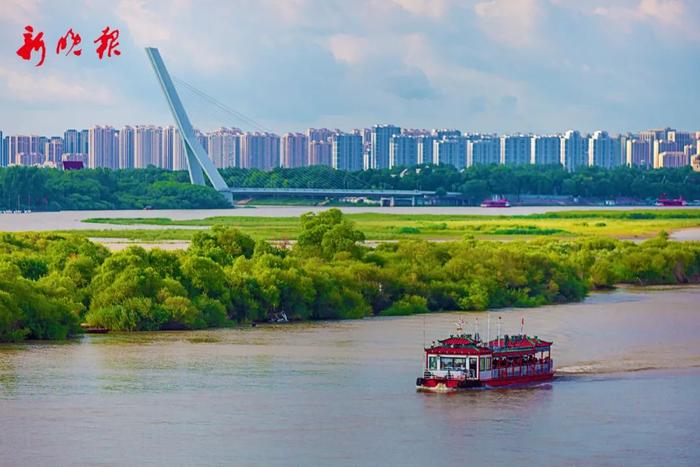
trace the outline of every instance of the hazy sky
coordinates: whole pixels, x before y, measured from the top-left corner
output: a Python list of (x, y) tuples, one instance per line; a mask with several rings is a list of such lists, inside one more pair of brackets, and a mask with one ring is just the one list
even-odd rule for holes
[[(692, 0), (214, 0), (111, 0), (0, 0), (0, 129), (6, 133), (52, 134), (96, 124), (170, 124), (171, 117), (142, 47), (158, 45), (170, 72), (275, 131), (302, 130), (313, 125), (348, 129), (392, 122), (405, 127), (454, 127), (465, 131), (502, 132), (559, 132), (573, 127), (585, 131), (604, 129), (614, 132), (668, 125), (687, 130), (700, 130), (700, 1)], [(213, 108), (185, 88), (180, 91), (195, 126), (205, 129), (228, 126), (250, 127)], [(15, 55), (27, 23), (46, 33), (47, 53), (45, 65), (38, 68)], [(121, 57), (98, 61), (92, 42), (105, 25), (121, 29)], [(70, 26), (84, 37), (82, 57), (56, 56), (56, 41)]]

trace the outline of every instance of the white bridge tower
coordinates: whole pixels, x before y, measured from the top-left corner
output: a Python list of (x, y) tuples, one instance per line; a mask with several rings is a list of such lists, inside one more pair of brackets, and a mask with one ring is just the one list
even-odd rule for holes
[(197, 139), (194, 130), (165, 65), (157, 48), (146, 48), (146, 52), (164, 93), (182, 139), (186, 157), (191, 184), (205, 185), (204, 175), (205, 173), (214, 188), (218, 191), (231, 203), (232, 195), (230, 189)]

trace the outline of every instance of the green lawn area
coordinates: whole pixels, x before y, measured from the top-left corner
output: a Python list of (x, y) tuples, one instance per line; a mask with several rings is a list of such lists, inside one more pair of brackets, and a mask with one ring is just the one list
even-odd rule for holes
[[(460, 239), (466, 237), (507, 240), (542, 237), (567, 238), (596, 235), (627, 239), (652, 237), (663, 230), (669, 232), (680, 229), (700, 226), (700, 209), (603, 211), (564, 211), (542, 214), (513, 216), (402, 214), (386, 214), (376, 213), (346, 214), (366, 235), (368, 240), (386, 240), (416, 238), (440, 240)], [(272, 217), (223, 216), (191, 220), (174, 220), (166, 218), (95, 218), (84, 220), (89, 223), (114, 225), (145, 226), (137, 230), (107, 230), (97, 229), (75, 232), (92, 237), (126, 238), (137, 240), (185, 240), (190, 238), (197, 230), (178, 228), (195, 226), (206, 227), (221, 225), (236, 227), (255, 238), (275, 240), (295, 239), (300, 227), (300, 219), (293, 217)], [(146, 228), (150, 225), (167, 226), (172, 228), (155, 230)]]

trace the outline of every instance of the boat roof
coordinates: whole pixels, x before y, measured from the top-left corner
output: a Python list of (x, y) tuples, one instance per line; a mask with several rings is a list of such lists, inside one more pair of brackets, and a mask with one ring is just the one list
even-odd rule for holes
[(456, 355), (502, 355), (507, 354), (513, 356), (531, 354), (537, 351), (549, 350), (553, 342), (543, 340), (536, 336), (518, 335), (510, 336), (506, 335), (498, 339), (491, 340), (488, 344), (482, 342), (468, 334), (464, 335), (450, 336), (449, 338), (437, 341), (437, 343), (425, 349), (426, 353), (431, 354)]
[(552, 342), (541, 339), (537, 336), (528, 336), (523, 334), (523, 335), (504, 336), (499, 339), (495, 339), (489, 342), (489, 347), (493, 349), (496, 352), (527, 351), (525, 350), (546, 350), (551, 347)]
[(437, 344), (425, 349), (426, 352), (432, 354), (457, 355), (487, 355), (492, 353), (491, 349), (484, 346), (476, 339), (469, 334), (462, 334), (464, 335), (451, 336), (447, 339), (439, 340)]

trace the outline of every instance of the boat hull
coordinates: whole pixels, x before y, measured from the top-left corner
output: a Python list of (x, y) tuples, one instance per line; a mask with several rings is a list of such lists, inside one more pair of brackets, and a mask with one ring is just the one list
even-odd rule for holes
[(535, 384), (550, 381), (554, 378), (554, 372), (540, 374), (488, 380), (464, 380), (433, 378), (418, 378), (416, 384), (416, 389), (421, 392), (425, 392), (446, 393), (478, 388), (501, 388), (521, 386)]

